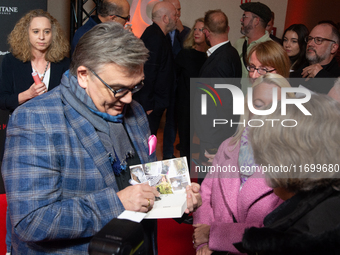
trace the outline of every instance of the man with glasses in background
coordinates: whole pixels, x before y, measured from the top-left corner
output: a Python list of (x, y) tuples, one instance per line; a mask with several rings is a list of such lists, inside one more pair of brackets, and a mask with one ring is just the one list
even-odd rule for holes
[[(313, 28), (308, 37), (305, 39), (307, 44), (306, 55), (307, 62), (302, 68), (291, 75), (292, 78), (304, 78), (304, 80), (298, 82), (292, 81), (292, 86), (296, 86), (301, 84), (303, 86), (315, 92), (327, 94), (333, 86), (335, 78), (340, 77), (340, 69), (335, 57), (336, 54), (339, 47), (340, 35), (339, 31), (335, 23), (331, 21), (321, 21)], [(329, 78), (321, 81), (320, 79), (316, 80), (311, 78)]]
[[(105, 22), (109, 22), (113, 21), (125, 26), (126, 22), (130, 22), (130, 16), (129, 14), (130, 10), (130, 6), (127, 0), (104, 0), (102, 1), (98, 1), (96, 13), (98, 14), (90, 16), (87, 22), (77, 30), (72, 40), (71, 47), (71, 57), (78, 42), (81, 37), (88, 31), (96, 25)], [(127, 27), (128, 30), (131, 30), (131, 27)]]

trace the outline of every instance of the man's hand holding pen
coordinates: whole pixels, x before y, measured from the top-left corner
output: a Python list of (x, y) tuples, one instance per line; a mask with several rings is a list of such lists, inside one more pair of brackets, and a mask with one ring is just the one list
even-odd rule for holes
[(155, 197), (159, 197), (159, 193), (155, 187), (150, 187), (150, 185), (148, 184), (141, 184), (137, 185), (129, 186), (122, 190), (118, 192), (117, 193), (117, 194), (123, 205), (126, 210), (134, 211), (139, 212), (143, 212), (145, 213), (151, 210), (153, 206), (155, 201)]

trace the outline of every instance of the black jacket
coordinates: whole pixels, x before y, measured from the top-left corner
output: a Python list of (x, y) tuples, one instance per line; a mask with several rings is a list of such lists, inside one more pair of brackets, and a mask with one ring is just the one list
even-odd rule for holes
[(175, 80), (174, 62), (171, 45), (161, 29), (157, 24), (154, 23), (146, 28), (141, 38), (149, 52), (149, 58), (144, 66), (144, 71), (145, 77), (144, 82), (144, 86), (141, 90), (134, 94), (133, 98), (141, 104), (145, 111), (159, 109), (164, 109), (168, 107), (170, 98), (170, 93), (173, 88)]
[[(10, 53), (3, 58), (2, 65), (2, 74), (0, 80), (0, 109), (7, 110), (13, 112), (15, 108), (19, 106), (18, 98), (18, 94), (28, 89), (34, 82), (31, 74), (32, 70), (31, 61), (23, 62), (16, 58)], [(68, 58), (64, 58), (63, 60), (57, 63), (51, 63), (51, 69), (50, 80), (48, 90), (51, 90), (60, 84), (61, 78), (64, 72), (69, 69), (70, 60)]]
[[(233, 115), (233, 98), (231, 92), (227, 89), (216, 89), (217, 92), (221, 99), (222, 104), (218, 103), (216, 106), (214, 101), (208, 95), (207, 104), (207, 115), (201, 115), (201, 97), (202, 91), (198, 87), (206, 88), (203, 84), (196, 83), (197, 86), (192, 86), (193, 102), (194, 128), (199, 139), (200, 139), (201, 159), (204, 152), (204, 150), (216, 151), (221, 143), (226, 139), (230, 137), (236, 132), (237, 124), (230, 126), (231, 120), (235, 123), (239, 120), (239, 115)], [(207, 59), (200, 70), (200, 75), (201, 81), (213, 87), (216, 81), (212, 79), (202, 79), (205, 78), (225, 78), (222, 83), (235, 85), (241, 89), (240, 80), (242, 72), (241, 60), (235, 48), (229, 42), (217, 48)], [(228, 120), (228, 124), (212, 126), (214, 119)]]
[(246, 230), (241, 243), (234, 245), (242, 251), (246, 251), (250, 254), (275, 254), (279, 255), (287, 254), (291, 255), (332, 254), (339, 254), (340, 252), (340, 192), (330, 187), (325, 189), (299, 193), (283, 203), (265, 218), (264, 222), (265, 228), (251, 228)]
[[(318, 93), (327, 94), (334, 85), (334, 82), (336, 78), (340, 76), (340, 68), (335, 58), (333, 58), (331, 62), (328, 64), (323, 66), (322, 65), (323, 69), (319, 71), (315, 77), (306, 81), (305, 78), (301, 78), (301, 74), (303, 69), (309, 65), (307, 62), (301, 68), (290, 74), (290, 82), (291, 86), (296, 87), (300, 85), (304, 86), (305, 87), (314, 92)], [(301, 79), (296, 79), (299, 78)]]
[(242, 74), (242, 68), (240, 58), (236, 49), (232, 46), (230, 42), (228, 42), (217, 49), (211, 54), (205, 62), (201, 69), (200, 74), (200, 78), (241, 78)]

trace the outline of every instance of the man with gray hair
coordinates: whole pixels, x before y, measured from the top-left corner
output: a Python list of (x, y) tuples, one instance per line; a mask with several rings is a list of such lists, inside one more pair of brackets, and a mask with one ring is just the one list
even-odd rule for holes
[(148, 116), (151, 132), (151, 133), (156, 135), (163, 112), (167, 109), (170, 103), (170, 98), (173, 88), (175, 80), (174, 64), (171, 45), (166, 36), (168, 33), (176, 28), (176, 23), (178, 18), (175, 7), (171, 3), (165, 2), (159, 2), (153, 7), (152, 14), (152, 18), (153, 24), (146, 28), (141, 37), (146, 47), (149, 51), (150, 56), (144, 67), (145, 77), (144, 83), (145, 85), (143, 89), (134, 95), (134, 99), (140, 103), (143, 107)]
[(97, 15), (92, 15), (85, 24), (78, 29), (74, 35), (71, 45), (71, 55), (72, 55), (77, 44), (80, 38), (88, 31), (96, 25), (105, 22), (109, 22), (113, 21), (125, 26), (126, 22), (130, 21), (130, 16), (129, 14), (130, 10), (130, 6), (127, 0), (104, 0), (98, 1), (97, 8)]
[[(81, 38), (75, 50), (71, 64), (70, 71), (65, 73), (59, 86), (52, 91), (34, 99), (17, 108), (10, 119), (7, 130), (6, 147), (3, 163), (2, 172), (5, 183), (10, 219), (13, 227), (7, 231), (12, 231), (12, 254), (87, 254), (90, 239), (111, 220), (118, 217), (124, 210), (147, 212), (153, 208), (155, 197), (159, 195), (157, 189), (146, 184), (129, 186), (130, 175), (129, 166), (157, 160), (155, 154), (148, 154), (148, 138), (150, 134), (147, 118), (141, 106), (132, 99), (132, 94), (142, 88), (144, 76), (143, 66), (148, 56), (148, 51), (141, 40), (114, 22), (106, 22), (94, 27)], [(145, 254), (157, 254), (156, 221), (142, 221), (144, 229)], [(187, 214), (200, 204), (199, 187), (196, 183), (188, 187)]]

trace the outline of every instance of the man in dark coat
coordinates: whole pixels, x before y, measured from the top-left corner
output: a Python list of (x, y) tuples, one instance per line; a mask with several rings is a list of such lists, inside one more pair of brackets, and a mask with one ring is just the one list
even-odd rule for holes
[(175, 29), (177, 20), (176, 9), (171, 3), (165, 2), (159, 2), (154, 7), (152, 11), (152, 18), (153, 24), (146, 28), (141, 37), (146, 47), (149, 51), (150, 56), (144, 67), (145, 76), (143, 89), (134, 94), (134, 99), (142, 105), (148, 117), (151, 133), (156, 135), (162, 115), (169, 105), (170, 95), (174, 85), (174, 66), (171, 45), (166, 36), (169, 32)]
[[(211, 46), (207, 52), (208, 58), (202, 67), (200, 73), (200, 78), (241, 78), (242, 72), (241, 62), (238, 54), (235, 48), (231, 46), (228, 36), (229, 29), (227, 16), (220, 10), (212, 10), (205, 13), (204, 24), (204, 33)], [(219, 107), (214, 110), (214, 105), (213, 100), (208, 100), (208, 112), (206, 116), (201, 115), (200, 108), (200, 92), (195, 96), (194, 107), (194, 125), (196, 133), (200, 140), (200, 159), (204, 161), (208, 160), (204, 156), (206, 150), (210, 154), (215, 154), (220, 144), (226, 139), (233, 135), (236, 130), (236, 125), (230, 126), (229, 124), (225, 125), (218, 125), (213, 128), (213, 119), (226, 119), (229, 121), (237, 122), (239, 117), (232, 114), (232, 104), (233, 100), (232, 95), (229, 90), (225, 89), (218, 90), (223, 102), (223, 107)], [(233, 84), (241, 88), (239, 80)], [(213, 87), (214, 83), (209, 85)]]

